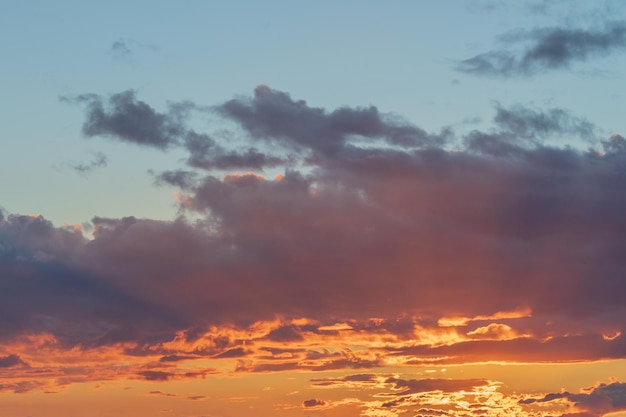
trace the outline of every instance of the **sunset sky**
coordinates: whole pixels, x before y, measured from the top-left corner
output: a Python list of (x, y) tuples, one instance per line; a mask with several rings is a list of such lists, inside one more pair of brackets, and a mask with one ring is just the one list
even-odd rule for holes
[(626, 3), (622, 1), (500, 1), (496, 0), (380, 1), (22, 1), (0, 4), (0, 112), (0, 417), (497, 417), (626, 417), (626, 69)]

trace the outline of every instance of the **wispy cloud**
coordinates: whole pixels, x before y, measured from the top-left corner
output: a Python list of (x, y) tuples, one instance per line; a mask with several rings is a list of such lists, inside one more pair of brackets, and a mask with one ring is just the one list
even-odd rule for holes
[(517, 31), (500, 38), (502, 47), (472, 57), (459, 62), (456, 69), (463, 72), (476, 75), (501, 77), (524, 76), (529, 76), (553, 70), (569, 68), (573, 63), (586, 61), (591, 58), (604, 56), (626, 49), (626, 25), (622, 22), (616, 22), (599, 29), (577, 29), (553, 27), (536, 29), (529, 31)]
[(72, 169), (81, 174), (86, 174), (98, 168), (107, 166), (108, 159), (104, 153), (100, 152), (96, 152), (93, 156), (92, 160), (86, 163), (68, 163), (68, 166)]

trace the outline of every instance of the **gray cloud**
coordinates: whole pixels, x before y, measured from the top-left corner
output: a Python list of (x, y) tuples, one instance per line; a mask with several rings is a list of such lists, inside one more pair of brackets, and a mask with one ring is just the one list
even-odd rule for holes
[[(70, 260), (84, 249), (88, 242), (77, 229), (57, 228), (41, 217), (9, 215), (0, 225), (0, 284), (4, 290), (0, 293), (0, 312), (5, 319), (0, 324), (0, 333), (4, 341), (20, 334), (26, 329), (35, 332), (49, 332), (57, 336), (62, 344), (87, 346), (95, 344), (105, 344), (115, 340), (126, 340), (138, 336), (139, 326), (152, 326), (157, 323), (167, 334), (184, 323), (173, 317), (167, 318), (163, 311), (138, 297), (133, 297), (90, 274)], [(133, 317), (135, 322), (122, 327), (116, 326), (126, 318)], [(94, 321), (101, 324), (94, 327)], [(156, 331), (152, 336), (161, 332)]]
[[(86, 117), (83, 127), (83, 132), (87, 137), (108, 136), (126, 142), (162, 149), (174, 147), (183, 147), (190, 153), (187, 162), (190, 167), (208, 170), (221, 169), (254, 169), (261, 170), (265, 167), (274, 167), (284, 162), (283, 158), (267, 155), (251, 146), (242, 150), (224, 148), (206, 133), (198, 133), (187, 127), (187, 119), (191, 110), (207, 110), (190, 102), (169, 103), (167, 112), (161, 113), (146, 103), (137, 99), (134, 91), (128, 90), (110, 96), (105, 99), (97, 95), (89, 94), (73, 97), (61, 97), (63, 102), (86, 104)], [(107, 164), (103, 154), (99, 154), (91, 164), (73, 164), (72, 168), (83, 173), (87, 172), (98, 166)]]
[(27, 366), (27, 364), (21, 359), (19, 355), (15, 354), (11, 354), (3, 357), (0, 357), (0, 368), (8, 368), (20, 366)]
[(601, 384), (583, 393), (573, 394), (568, 392), (558, 393), (550, 393), (541, 398), (531, 398), (520, 400), (520, 404), (528, 404), (548, 402), (559, 399), (565, 398), (583, 412), (585, 416), (600, 417), (611, 412), (626, 410), (626, 383), (614, 382), (610, 384)]
[(193, 131), (189, 131), (184, 140), (185, 146), (190, 155), (187, 162), (189, 166), (208, 170), (215, 169), (252, 169), (261, 170), (265, 167), (272, 167), (284, 163), (284, 160), (278, 157), (270, 156), (258, 151), (255, 147), (250, 147), (242, 151), (226, 150), (206, 134), (199, 134)]
[[(480, 54), (460, 62), (457, 66), (457, 70), (468, 73), (478, 75), (506, 77), (523, 75), (528, 76), (551, 70), (567, 68), (573, 63), (585, 61), (592, 57), (605, 56), (626, 47), (626, 25), (622, 22), (616, 22), (598, 30), (551, 28), (542, 28), (529, 31), (522, 31), (502, 37), (503, 48)], [(514, 46), (522, 43), (528, 44), (521, 50), (516, 50)]]
[(130, 90), (109, 96), (106, 100), (97, 95), (91, 94), (83, 95), (71, 98), (64, 97), (61, 101), (82, 103), (86, 104), (86, 119), (83, 125), (83, 132), (87, 137), (100, 136), (109, 136), (124, 141), (164, 149), (178, 143), (185, 131), (183, 120), (188, 109), (181, 105), (172, 105), (167, 113), (160, 113), (144, 102), (136, 99), (135, 92)]
[(493, 122), (500, 128), (509, 132), (517, 138), (530, 139), (544, 139), (551, 136), (566, 136), (570, 137), (575, 136), (590, 142), (595, 139), (597, 128), (590, 122), (582, 118), (575, 116), (565, 109), (557, 108), (552, 108), (544, 111), (519, 105), (505, 108), (498, 104), (496, 107), (496, 115)]
[(300, 341), (304, 339), (302, 335), (297, 327), (293, 325), (288, 326), (283, 326), (270, 332), (267, 337), (270, 340), (282, 342), (287, 342)]
[[(626, 285), (618, 278), (624, 269), (626, 196), (619, 192), (626, 184), (626, 140), (618, 135), (604, 141), (604, 153), (551, 144), (550, 136), (584, 134), (586, 124), (568, 112), (499, 108), (493, 132), (474, 131), (462, 138), (464, 146), (451, 151), (430, 135), (402, 147), (388, 132), (399, 125), (371, 109), (336, 111), (312, 108), (282, 93), (262, 87), (255, 97), (233, 101), (238, 123), (245, 127), (250, 144), (272, 143), (278, 156), (291, 152), (305, 155), (306, 168), (295, 165), (273, 180), (251, 173), (222, 175), (179, 170), (160, 174), (156, 179), (181, 188), (180, 210), (194, 220), (161, 221), (131, 218), (93, 218), (94, 238), (88, 241), (79, 231), (55, 227), (42, 218), (12, 215), (0, 222), (0, 296), (0, 335), (8, 339), (31, 329), (49, 332), (68, 344), (92, 346), (132, 340), (150, 345), (186, 328), (190, 334), (202, 334), (209, 326), (225, 324), (243, 328), (257, 321), (285, 317), (286, 324), (263, 337), (275, 342), (306, 339), (314, 330), (289, 324), (290, 317), (349, 323), (354, 329), (395, 336), (400, 340), (411, 340), (416, 322), (411, 317), (423, 317), (423, 326), (435, 326), (438, 318), (452, 314), (470, 317), (525, 307), (534, 312), (524, 330), (551, 340), (542, 344), (532, 338), (509, 341), (481, 340), (449, 346), (421, 346), (395, 353), (448, 356), (458, 361), (508, 354), (507, 361), (530, 357), (538, 361), (560, 357), (576, 360), (622, 357), (626, 354), (623, 335), (606, 341), (602, 336), (624, 332)], [(377, 367), (382, 361), (338, 355), (312, 370)], [(186, 354), (209, 356), (244, 353), (234, 340), (217, 341), (205, 351)], [(242, 366), (241, 370), (266, 371), (302, 368), (298, 361)], [(351, 135), (373, 138), (381, 135), (381, 142), (362, 147)], [(183, 146), (190, 129), (183, 127), (176, 146)], [(361, 323), (379, 316), (378, 329)], [(203, 136), (209, 147), (228, 145)], [(547, 321), (555, 323), (549, 335), (544, 328)], [(183, 355), (179, 352), (158, 352), (159, 356)], [(146, 355), (148, 351), (137, 348), (132, 354)], [(527, 138), (546, 137), (545, 142)]]
[(434, 391), (453, 392), (464, 390), (469, 391), (476, 387), (484, 386), (489, 384), (489, 381), (476, 379), (461, 380), (447, 379), (425, 379), (417, 380), (415, 379), (407, 380), (395, 378), (389, 378), (384, 382), (392, 384), (396, 389), (401, 390), (397, 395), (406, 395), (410, 394)]
[(155, 179), (155, 182), (159, 185), (167, 184), (175, 186), (181, 189), (187, 189), (192, 187), (197, 181), (198, 174), (192, 171), (179, 170), (167, 171), (156, 174), (153, 170), (148, 172), (153, 175)]
[(166, 381), (170, 379), (173, 375), (172, 373), (160, 371), (144, 371), (137, 373), (142, 376), (147, 380), (150, 381)]
[(380, 138), (389, 144), (405, 147), (418, 147), (439, 146), (447, 140), (449, 133), (445, 131), (439, 135), (431, 135), (418, 127), (388, 115), (382, 115), (375, 106), (357, 108), (343, 107), (327, 113), (323, 108), (310, 107), (304, 100), (295, 101), (287, 93), (271, 89), (265, 86), (260, 86), (255, 89), (255, 95), (252, 99), (244, 98), (233, 99), (215, 108), (222, 114), (240, 123), (254, 138), (280, 142), (291, 147), (309, 149), (326, 156), (332, 156), (344, 149), (352, 134), (368, 138)]
[(325, 406), (326, 404), (326, 402), (322, 400), (316, 399), (311, 399), (303, 401), (303, 406), (306, 408), (318, 407)]

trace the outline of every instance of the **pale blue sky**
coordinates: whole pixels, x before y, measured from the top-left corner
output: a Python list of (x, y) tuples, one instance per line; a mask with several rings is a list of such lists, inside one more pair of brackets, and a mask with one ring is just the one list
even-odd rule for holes
[[(130, 215), (166, 219), (176, 215), (172, 189), (155, 187), (148, 170), (180, 169), (184, 152), (147, 149), (105, 138), (86, 138), (80, 133), (85, 111), (79, 106), (61, 102), (58, 97), (92, 93), (106, 95), (133, 88), (139, 99), (162, 111), (170, 101), (191, 100), (200, 105), (216, 105), (237, 95), (249, 95), (260, 82), (329, 111), (339, 106), (377, 106), (381, 112), (394, 112), (430, 132), (450, 125), (460, 134), (474, 128), (489, 128), (496, 101), (505, 106), (520, 104), (545, 109), (558, 106), (590, 121), (607, 134), (624, 131), (626, 52), (622, 49), (563, 68), (533, 75), (503, 78), (473, 75), (454, 70), (458, 62), (499, 47), (498, 36), (547, 27), (595, 29), (610, 21), (621, 21), (626, 15), (624, 2), (556, 1), (551, 2), (447, 1), (330, 1), (314, 2), (292, 1), (107, 1), (9, 1), (0, 4), (1, 96), (0, 206), (12, 213), (40, 213), (57, 224), (86, 222), (94, 216), (117, 217)], [(83, 175), (69, 165), (88, 164), (98, 152), (106, 154), (108, 164)], [(195, 121), (197, 128), (211, 133), (224, 127), (219, 120), (199, 116)], [(483, 123), (472, 125), (463, 122), (478, 117)]]

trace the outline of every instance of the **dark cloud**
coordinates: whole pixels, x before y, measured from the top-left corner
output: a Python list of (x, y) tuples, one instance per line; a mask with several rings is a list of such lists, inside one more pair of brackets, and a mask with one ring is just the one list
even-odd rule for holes
[(407, 380), (395, 378), (387, 378), (386, 383), (392, 384), (396, 389), (401, 390), (396, 395), (404, 395), (435, 391), (452, 392), (463, 391), (470, 391), (474, 388), (489, 385), (489, 381), (476, 379), (461, 380), (445, 379), (430, 379), (414, 380), (416, 379)]
[(19, 355), (15, 354), (11, 354), (11, 355), (0, 357), (0, 368), (8, 368), (22, 366), (28, 366), (27, 363), (22, 360)]
[(170, 379), (173, 375), (172, 373), (160, 371), (144, 371), (137, 373), (142, 376), (147, 380), (150, 381), (166, 381)]
[[(565, 68), (576, 62), (585, 61), (589, 58), (599, 56), (604, 56), (619, 50), (626, 48), (626, 25), (622, 22), (616, 22), (598, 30), (569, 29), (557, 28), (543, 28), (530, 31), (521, 31), (502, 37), (503, 48), (480, 54), (459, 63), (457, 69), (464, 72), (477, 75), (508, 77), (522, 75), (527, 76), (546, 71)], [(515, 50), (514, 46), (521, 43), (527, 43), (526, 47), (521, 50)]]
[[(416, 339), (415, 326), (437, 328), (437, 319), (455, 314), (471, 317), (524, 308), (533, 311), (523, 330), (531, 336), (497, 342), (497, 332), (488, 333), (485, 339), (447, 345), (395, 347), (394, 354), (449, 357), (451, 361), (531, 358), (537, 361), (613, 358), (625, 356), (624, 329), (626, 286), (623, 281), (626, 222), (626, 196), (619, 191), (626, 185), (626, 140), (617, 134), (603, 142), (603, 153), (550, 143), (550, 136), (585, 135), (588, 127), (583, 120), (559, 108), (545, 111), (517, 107), (498, 107), (493, 131), (472, 131), (454, 151), (442, 145), (446, 140), (380, 113), (374, 108), (343, 108), (329, 112), (291, 99), (288, 94), (260, 86), (253, 98), (239, 98), (217, 107), (220, 112), (245, 127), (251, 144), (268, 144), (266, 155), (302, 154), (306, 167), (296, 164), (271, 180), (254, 173), (218, 175), (211, 172), (171, 171), (157, 175), (157, 180), (182, 188), (178, 199), (184, 215), (173, 221), (93, 218), (93, 240), (86, 239), (79, 230), (54, 226), (40, 217), (10, 215), (0, 222), (0, 309), (0, 335), (7, 340), (30, 330), (51, 333), (63, 343), (88, 347), (131, 341), (139, 343), (129, 354), (166, 356), (247, 356), (241, 340), (217, 335), (200, 351), (151, 350), (152, 346), (187, 330), (188, 343), (214, 326), (225, 325), (241, 329), (261, 320), (285, 320), (257, 338), (265, 343), (302, 342), (314, 334), (335, 335), (291, 323), (302, 317), (326, 324), (348, 322), (354, 331), (389, 336), (395, 341)], [(227, 145), (197, 132), (191, 142), (191, 131), (170, 114), (182, 114), (179, 108), (161, 114), (126, 92), (127, 110), (90, 98), (101, 105), (107, 122), (136, 107), (146, 110), (137, 118), (152, 124), (166, 145), (175, 144), (199, 155)], [(385, 364), (383, 358), (335, 352), (322, 358), (293, 358), (256, 363), (241, 362), (240, 371), (367, 369)], [(174, 136), (162, 134), (168, 123), (181, 127)]]
[(95, 94), (90, 94), (67, 98), (62, 98), (62, 101), (86, 104), (86, 119), (83, 125), (83, 132), (87, 137), (100, 136), (109, 136), (127, 142), (164, 149), (179, 143), (181, 137), (186, 131), (183, 121), (188, 109), (185, 105), (171, 105), (167, 113), (160, 113), (146, 103), (137, 99), (134, 91), (129, 90), (109, 96), (107, 100)]
[(303, 337), (297, 326), (291, 325), (283, 326), (270, 332), (268, 335), (268, 339), (270, 340), (282, 342), (289, 342), (298, 341), (303, 339)]
[(614, 134), (607, 140), (602, 141), (602, 145), (606, 153), (610, 155), (622, 155), (626, 154), (626, 138), (616, 133)]
[(381, 139), (391, 145), (406, 147), (419, 147), (438, 146), (445, 142), (450, 133), (444, 132), (440, 135), (431, 135), (419, 128), (390, 115), (383, 115), (373, 106), (356, 108), (344, 107), (328, 112), (321, 108), (310, 107), (304, 100), (295, 101), (287, 93), (271, 89), (263, 85), (255, 88), (255, 95), (252, 99), (246, 98), (233, 99), (217, 107), (218, 111), (225, 116), (239, 122), (244, 129), (255, 138), (278, 142), (290, 147), (309, 149), (325, 156), (334, 156), (343, 149), (353, 135), (369, 138)]
[(205, 134), (199, 134), (193, 131), (189, 131), (185, 137), (184, 143), (190, 155), (187, 162), (189, 166), (208, 170), (215, 169), (252, 169), (261, 170), (265, 167), (277, 166), (285, 161), (281, 158), (267, 155), (259, 151), (255, 148), (251, 147), (242, 151), (227, 150), (217, 144), (212, 138)]
[(569, 414), (565, 414), (566, 416), (575, 415), (599, 417), (611, 412), (621, 411), (626, 410), (626, 383), (614, 382), (610, 384), (601, 384), (582, 393), (574, 394), (568, 392), (558, 393), (550, 393), (541, 398), (536, 399), (532, 398), (521, 400), (519, 404), (528, 404), (548, 402), (558, 399), (565, 398), (575, 406), (582, 413)]
[[(446, 346), (433, 347), (424, 345), (402, 348), (397, 350), (391, 349), (392, 354), (405, 356), (406, 355), (423, 358), (437, 358), (436, 363), (458, 363), (495, 360), (515, 362), (523, 358), (528, 361), (539, 362), (551, 362), (555, 361), (570, 362), (582, 361), (589, 358), (602, 359), (615, 359), (624, 357), (626, 353), (626, 339), (620, 336), (613, 339), (607, 339), (601, 333), (591, 332), (582, 335), (554, 337), (544, 341), (539, 338), (523, 337), (510, 340), (477, 340), (460, 342)], [(616, 318), (611, 318), (606, 321), (615, 323)]]
[[(0, 333), (3, 338), (10, 338), (28, 329), (34, 332), (50, 332), (65, 343), (83, 345), (102, 343), (137, 336), (139, 322), (146, 319), (143, 325), (150, 327), (157, 323), (160, 328), (168, 322), (175, 328), (183, 323), (171, 317), (166, 318), (160, 308), (113, 287), (107, 281), (88, 273), (71, 261), (88, 243), (79, 230), (71, 228), (57, 228), (40, 216), (27, 216), (9, 215), (0, 225), (0, 284), (4, 290), (0, 294), (0, 312), (6, 319), (0, 323)], [(139, 321), (120, 328), (114, 323), (124, 321), (126, 317), (132, 317)], [(94, 321), (101, 324), (94, 327)]]
[[(86, 119), (83, 125), (83, 132), (87, 137), (106, 136), (140, 145), (163, 149), (179, 146), (183, 147), (190, 153), (187, 162), (190, 167), (208, 170), (223, 169), (252, 169), (261, 170), (265, 167), (274, 167), (284, 162), (283, 158), (266, 154), (252, 146), (242, 149), (228, 149), (219, 144), (207, 134), (195, 132), (187, 126), (187, 119), (191, 110), (207, 110), (190, 102), (169, 103), (167, 112), (161, 113), (146, 103), (137, 99), (134, 91), (128, 90), (105, 98), (92, 94), (88, 94), (75, 97), (61, 97), (64, 102), (86, 104)], [(107, 164), (103, 154), (98, 154), (96, 160), (89, 165), (81, 164), (72, 165), (72, 168), (80, 172), (87, 172), (98, 166)]]
[(570, 396), (571, 394), (567, 392), (563, 392), (561, 393), (552, 393), (548, 394), (541, 398), (537, 399), (533, 398), (529, 398), (525, 399), (519, 401), (520, 404), (529, 404), (547, 402), (562, 398), (566, 398)]
[(417, 416), (420, 417), (425, 416), (423, 417), (430, 416), (444, 416), (449, 414), (446, 411), (434, 409), (424, 408), (420, 408), (417, 412)]
[(303, 405), (305, 408), (320, 407), (325, 406), (326, 404), (326, 402), (322, 400), (316, 399), (311, 399), (303, 401)]
[(153, 390), (155, 391), (151, 391), (147, 394), (162, 396), (170, 397), (174, 397), (178, 396), (176, 394), (168, 393), (163, 392), (158, 390)]

